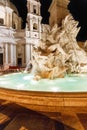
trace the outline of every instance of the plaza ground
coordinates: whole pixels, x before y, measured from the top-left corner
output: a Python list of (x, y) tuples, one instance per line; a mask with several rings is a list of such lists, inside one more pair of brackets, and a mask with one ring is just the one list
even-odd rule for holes
[(0, 130), (87, 130), (87, 108), (80, 107), (76, 108), (76, 106), (74, 109), (70, 108), (65, 108), (61, 109), (61, 112), (38, 112), (27, 109), (16, 104), (8, 101), (2, 100), (0, 100)]

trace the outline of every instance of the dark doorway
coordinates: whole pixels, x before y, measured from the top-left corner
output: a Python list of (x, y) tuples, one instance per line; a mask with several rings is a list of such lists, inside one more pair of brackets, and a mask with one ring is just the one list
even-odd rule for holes
[(22, 58), (18, 58), (17, 61), (18, 66), (20, 66), (21, 68), (22, 64)]
[(3, 64), (3, 53), (0, 53), (0, 66), (4, 65)]

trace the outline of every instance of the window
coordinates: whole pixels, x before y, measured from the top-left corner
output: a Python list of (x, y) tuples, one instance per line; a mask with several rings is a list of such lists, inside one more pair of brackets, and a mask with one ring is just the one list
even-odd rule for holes
[(4, 21), (1, 17), (0, 19), (0, 25), (3, 25), (4, 23)]
[(33, 25), (33, 29), (36, 30), (37, 30), (37, 24), (35, 22)]
[(13, 29), (16, 29), (16, 26), (17, 25), (13, 24)]
[(36, 5), (33, 5), (33, 12), (35, 15), (37, 11), (36, 10)]

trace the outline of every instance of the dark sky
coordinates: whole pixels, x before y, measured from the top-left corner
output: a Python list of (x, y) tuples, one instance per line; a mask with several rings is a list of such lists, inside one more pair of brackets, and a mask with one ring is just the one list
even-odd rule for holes
[[(75, 20), (79, 21), (79, 26), (81, 26), (80, 32), (79, 33), (77, 37), (77, 40), (83, 41), (87, 40), (87, 0), (70, 0), (70, 3), (68, 7), (70, 11), (75, 19)], [(24, 28), (24, 24), (26, 20), (26, 16), (27, 10), (26, 5), (27, 1), (25, 0), (11, 0), (16, 6), (18, 8), (20, 16), (22, 17), (24, 22), (23, 21), (23, 26)], [(43, 18), (42, 21), (42, 23), (48, 23), (49, 18), (49, 14), (48, 11), (47, 11), (50, 5), (52, 0), (40, 0), (41, 4), (41, 14)]]
[(75, 19), (75, 20), (79, 21), (79, 26), (81, 26), (81, 28), (77, 38), (77, 40), (83, 41), (87, 40), (87, 0), (71, 0), (71, 1), (68, 7), (71, 13)]

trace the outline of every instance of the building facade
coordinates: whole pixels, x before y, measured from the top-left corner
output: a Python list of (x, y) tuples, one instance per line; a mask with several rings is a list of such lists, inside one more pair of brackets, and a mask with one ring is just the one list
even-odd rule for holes
[(32, 45), (34, 45), (38, 44), (38, 43), (41, 38), (41, 22), (42, 18), (40, 14), (40, 7), (41, 5), (39, 0), (27, 0), (27, 11), (28, 9), (27, 16), (26, 31), (26, 61), (27, 65), (28, 63), (32, 58)]
[(41, 16), (40, 11), (41, 5), (39, 0), (27, 0), (27, 11), (28, 9), (27, 16), (27, 20), (26, 27), (25, 29), (21, 29), (22, 21), (15, 6), (8, 0), (1, 0), (0, 3), (0, 66), (20, 66), (25, 67), (32, 59), (32, 46), (34, 46), (38, 44), (39, 40), (46, 40), (47, 34), (49, 29), (49, 25), (47, 25), (41, 24), (42, 17)]
[(21, 29), (21, 19), (18, 14), (18, 12), (15, 6), (10, 2), (8, 1), (10, 0), (0, 0), (0, 66), (5, 66), (10, 65), (14, 66), (12, 65), (17, 65), (16, 52), (17, 54), (16, 49), (16, 45), (17, 43), (15, 38), (14, 35), (16, 29)]
[(19, 29), (21, 30), (16, 30), (16, 33), (14, 35), (17, 40), (16, 43), (16, 65), (21, 67), (25, 67), (26, 65), (26, 38), (25, 40), (26, 36), (25, 29)]

